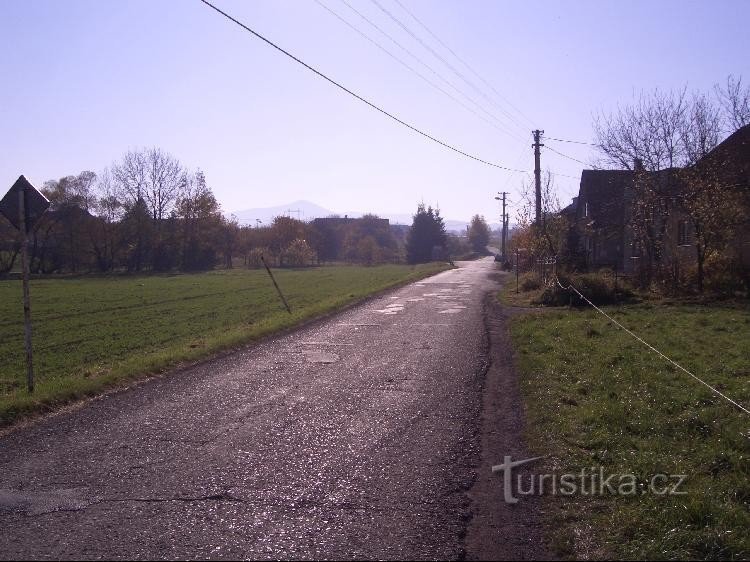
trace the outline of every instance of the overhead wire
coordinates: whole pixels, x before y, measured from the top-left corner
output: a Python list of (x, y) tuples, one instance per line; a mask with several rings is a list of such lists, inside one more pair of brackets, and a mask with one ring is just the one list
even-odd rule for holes
[(599, 145), (595, 143), (592, 143), (581, 141), (565, 139), (554, 138), (550, 137), (545, 137), (545, 140), (549, 140), (559, 142), (570, 143), (598, 147)]
[(545, 149), (549, 150), (563, 157), (576, 162), (585, 165), (583, 166), (588, 166), (588, 164), (587, 163), (575, 158), (565, 154), (559, 151), (548, 145), (545, 145)]
[(414, 132), (448, 149), (466, 157), (494, 168), (516, 172), (525, 172), (525, 170), (517, 170), (480, 158), (447, 143), (412, 125), (351, 90), (291, 53), (213, 4), (208, 0), (199, 0), (205, 5), (259, 39), (312, 72), (316, 75), (375, 110)]
[[(518, 137), (501, 126), (501, 121), (495, 116), (490, 113), (463, 94), (468, 100), (476, 105), (481, 110), (498, 123), (491, 121), (481, 115), (414, 68), (350, 22), (321, 0), (313, 0), (320, 6), (344, 24), (357, 33), (428, 84), (500, 132), (513, 137), (518, 138)], [(365, 17), (344, 0), (341, 0), (362, 17)], [(369, 22), (383, 33), (376, 25)], [(397, 45), (401, 45), (394, 40)], [(406, 52), (410, 52), (403, 47)], [(449, 83), (452, 87), (456, 87)]]
[[(339, 0), (344, 4), (372, 27), (385, 36), (398, 47), (426, 68), (443, 82), (449, 86), (467, 100), (499, 123), (505, 126), (505, 123), (493, 113), (487, 110), (485, 106), (478, 102), (464, 91), (449, 80), (422, 59), (416, 55), (409, 49), (403, 45), (389, 33), (370, 19), (346, 0)], [(512, 133), (507, 133), (519, 139), (519, 135)]]
[(399, 0), (394, 0), (397, 4), (445, 49), (449, 52), (471, 72), (488, 87), (504, 102), (510, 107), (532, 127), (534, 127), (534, 123), (519, 109), (499, 92), (496, 88), (478, 73), (461, 57), (450, 47), (443, 41), (425, 24), (410, 10)]
[(434, 49), (415, 33), (404, 23), (389, 10), (382, 5), (378, 0), (370, 0), (377, 7), (398, 26), (439, 60), (479, 95), (486, 99), (490, 103), (496, 107), (510, 119), (519, 129), (523, 130), (523, 128), (514, 117), (496, 103), (463, 74)]

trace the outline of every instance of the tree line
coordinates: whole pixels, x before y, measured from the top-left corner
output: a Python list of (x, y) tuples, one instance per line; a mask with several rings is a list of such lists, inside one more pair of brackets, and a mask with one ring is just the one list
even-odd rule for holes
[[(188, 171), (175, 157), (158, 148), (129, 151), (117, 162), (99, 173), (88, 171), (45, 182), (40, 191), (50, 200), (50, 208), (34, 226), (30, 236), (30, 268), (33, 273), (108, 271), (116, 270), (139, 271), (147, 270), (164, 271), (173, 269), (194, 270), (212, 267), (221, 256), (230, 263), (235, 243), (236, 221), (226, 219), (201, 170)], [(0, 272), (13, 269), (20, 248), (18, 236), (6, 220), (0, 223)]]
[[(231, 268), (236, 263), (258, 268), (261, 256), (274, 266), (301, 266), (337, 261), (369, 265), (393, 262), (418, 263), (460, 254), (465, 248), (459, 240), (447, 235), (439, 211), (419, 204), (411, 228), (391, 228), (388, 222), (372, 214), (353, 220), (334, 217), (309, 223), (282, 216), (276, 217), (271, 225), (260, 227), (241, 226), (234, 217), (226, 218), (202, 171), (186, 169), (175, 157), (159, 148), (129, 150), (121, 159), (99, 173), (88, 171), (45, 182), (41, 190), (50, 201), (50, 208), (34, 226), (30, 236), (30, 268), (33, 273), (139, 272), (143, 271), (204, 270), (220, 266)], [(0, 218), (0, 273), (6, 273), (16, 268), (20, 249), (20, 236), (6, 220)]]

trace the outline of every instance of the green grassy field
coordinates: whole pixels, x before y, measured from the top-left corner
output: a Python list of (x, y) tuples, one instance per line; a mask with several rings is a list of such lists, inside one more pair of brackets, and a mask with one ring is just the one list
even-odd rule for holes
[[(546, 496), (544, 510), (554, 549), (559, 556), (577, 558), (678, 559), (750, 559), (750, 416), (722, 400), (681, 371), (664, 361), (593, 310), (556, 309), (518, 316), (512, 321), (511, 330), (527, 413), (527, 435), (532, 454), (550, 455), (536, 470), (578, 474), (584, 468), (604, 466), (606, 473), (633, 474), (644, 485), (656, 474), (687, 474), (683, 495), (664, 495)], [(674, 360), (747, 407), (750, 403), (750, 307), (740, 304), (722, 306), (639, 304), (607, 308), (608, 313)]]
[(37, 377), (36, 393), (28, 396), (25, 385), (21, 284), (18, 280), (0, 280), (0, 425), (7, 424), (23, 414), (46, 409), (67, 401), (96, 393), (113, 384), (172, 366), (181, 361), (194, 360), (291, 326), (351, 303), (378, 291), (446, 269), (445, 264), (427, 264), (419, 266), (389, 265), (371, 267), (337, 266), (291, 270), (275, 270), (275, 275), (292, 309), (292, 315), (286, 313), (265, 270), (243, 270), (215, 271), (199, 274), (59, 278), (33, 280), (31, 286), (35, 369)]

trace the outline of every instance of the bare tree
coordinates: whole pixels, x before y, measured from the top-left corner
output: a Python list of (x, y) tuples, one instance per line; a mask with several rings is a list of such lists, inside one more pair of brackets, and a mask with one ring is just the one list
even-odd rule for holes
[(683, 147), (683, 165), (693, 165), (704, 157), (719, 144), (723, 126), (721, 110), (707, 95), (697, 92), (693, 94), (681, 126), (681, 140)]
[(741, 217), (741, 205), (738, 192), (728, 187), (722, 179), (721, 170), (725, 162), (712, 162), (680, 170), (682, 188), (680, 196), (680, 209), (690, 220), (692, 231), (690, 241), (696, 251), (697, 278), (698, 290), (702, 293), (704, 289), (705, 265), (707, 258), (724, 249), (733, 236), (734, 230)]
[(553, 174), (547, 169), (541, 177), (542, 225), (538, 226), (533, 223), (535, 200), (533, 183), (524, 181), (521, 188), (521, 196), (523, 203), (517, 213), (517, 221), (519, 228), (519, 243), (536, 255), (547, 254), (551, 256), (557, 255), (562, 251), (565, 241), (566, 224), (560, 214), (561, 204), (555, 192)]
[(126, 214), (129, 218), (128, 223), (133, 223), (132, 228), (126, 230), (131, 230), (132, 248), (132, 266), (136, 271), (140, 271), (144, 265), (146, 255), (148, 250), (146, 242), (146, 225), (148, 218), (144, 218), (142, 210), (145, 204), (144, 198), (147, 184), (147, 164), (144, 153), (140, 151), (129, 151), (123, 157), (120, 163), (113, 165), (112, 174), (116, 184), (116, 192), (125, 209)]
[(151, 148), (142, 155), (146, 163), (146, 182), (145, 199), (152, 213), (154, 221), (160, 221), (168, 215), (175, 203), (182, 185), (185, 173), (179, 161), (169, 154), (158, 148)]
[(634, 103), (609, 114), (601, 113), (594, 118), (594, 128), (598, 146), (604, 157), (604, 164), (632, 170), (636, 160), (641, 161), (646, 168), (654, 171), (683, 164), (685, 157), (684, 145), (682, 136), (688, 112), (688, 102), (685, 88), (678, 91), (663, 92), (657, 89), (650, 93), (642, 92)]
[(113, 177), (116, 182), (120, 198), (127, 206), (133, 206), (139, 201), (144, 199), (147, 182), (147, 164), (144, 153), (140, 151), (128, 151), (123, 157), (120, 163), (113, 165), (112, 170)]
[(742, 86), (742, 77), (735, 78), (733, 75), (729, 75), (723, 87), (718, 84), (714, 86), (715, 93), (724, 111), (727, 124), (730, 128), (730, 133), (746, 125), (750, 124), (750, 86)]
[(123, 206), (118, 197), (118, 189), (111, 170), (105, 168), (98, 176), (95, 188), (96, 195), (93, 210), (97, 216), (98, 220), (92, 224), (90, 231), (91, 242), (97, 266), (100, 271), (108, 271), (114, 267), (116, 259), (118, 240), (118, 222), (121, 218), (123, 213)]

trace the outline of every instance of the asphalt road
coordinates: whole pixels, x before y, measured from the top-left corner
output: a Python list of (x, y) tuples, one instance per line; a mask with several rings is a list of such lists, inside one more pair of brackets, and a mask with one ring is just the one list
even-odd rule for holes
[(288, 334), (95, 400), (0, 436), (0, 558), (459, 558), (465, 556), (465, 537), (472, 507), (469, 494), (480, 453), (479, 421), (487, 353), (482, 297), (492, 288), (493, 258), (487, 258), (415, 283)]

